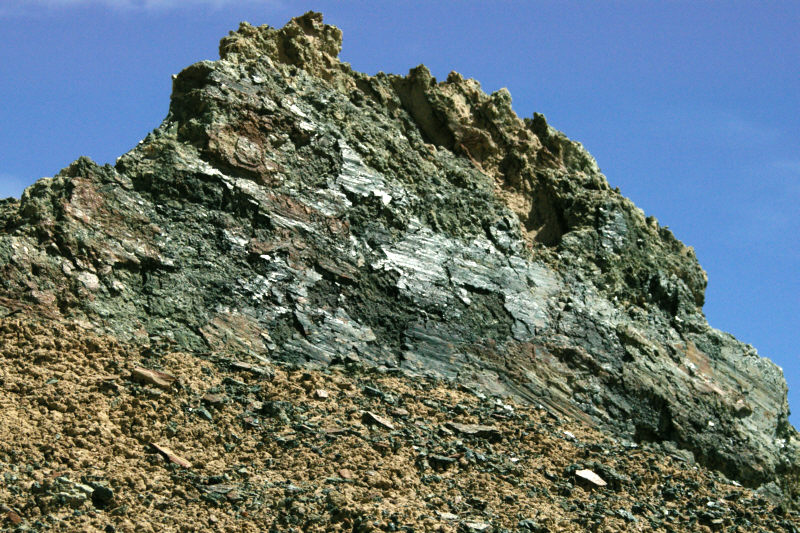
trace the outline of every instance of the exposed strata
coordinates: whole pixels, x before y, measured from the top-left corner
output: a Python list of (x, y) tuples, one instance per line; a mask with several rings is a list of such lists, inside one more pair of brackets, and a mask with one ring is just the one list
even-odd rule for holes
[(53, 178), (37, 181), (19, 200), (0, 203), (2, 304), (8, 313), (23, 309), (83, 326), (155, 352), (179, 349), (202, 357), (239, 353), (319, 367), (356, 358), (371, 364), (448, 377), (481, 390), (547, 406), (550, 410), (600, 427), (625, 440), (661, 443), (752, 487), (792, 471), (797, 463), (797, 432), (789, 425), (786, 386), (780, 369), (731, 336), (709, 327), (702, 313), (706, 277), (691, 250), (608, 185), (593, 158), (582, 147), (548, 125), (541, 114), (525, 121), (514, 115), (507, 90), (485, 95), (477, 82), (453, 73), (440, 83), (422, 66), (405, 76), (360, 74), (338, 60), (342, 33), (311, 12), (278, 29), (243, 25), (220, 43), (220, 61), (195, 63), (175, 77), (169, 114), (162, 124), (111, 168), (81, 158)]

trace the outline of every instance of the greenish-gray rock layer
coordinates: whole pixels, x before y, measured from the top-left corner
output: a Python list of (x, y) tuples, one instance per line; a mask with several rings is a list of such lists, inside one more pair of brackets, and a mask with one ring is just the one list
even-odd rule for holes
[(201, 357), (218, 352), (241, 352), (318, 366), (357, 358), (367, 363), (455, 379), (465, 385), (510, 396), (601, 427), (624, 440), (659, 442), (749, 485), (758, 485), (795, 470), (798, 443), (790, 423), (782, 371), (750, 347), (708, 325), (702, 313), (706, 277), (692, 251), (609, 186), (591, 155), (550, 126), (540, 114), (524, 121), (514, 114), (507, 90), (485, 95), (477, 82), (453, 73), (440, 83), (421, 65), (405, 76), (360, 74), (338, 60), (342, 33), (311, 12), (278, 29), (244, 25), (220, 42), (220, 61), (195, 63), (175, 77), (169, 114), (162, 124), (113, 166), (99, 166), (83, 157), (52, 178), (39, 180), (17, 200), (0, 201), (0, 305), (6, 314), (27, 308), (46, 316), (67, 317), (155, 352), (176, 345)]

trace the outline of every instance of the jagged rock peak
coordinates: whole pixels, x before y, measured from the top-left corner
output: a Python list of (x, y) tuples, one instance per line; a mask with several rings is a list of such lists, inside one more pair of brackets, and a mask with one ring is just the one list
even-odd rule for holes
[[(321, 13), (309, 12), (291, 20), (281, 29), (244, 23), (220, 42), (220, 58), (262, 79), (263, 74), (277, 68), (283, 78), (291, 78), (295, 68), (326, 82), (325, 88), (344, 93), (354, 105), (368, 104), (399, 121), (411, 120), (431, 149), (443, 149), (469, 161), (472, 166), (490, 179), (496, 195), (516, 216), (515, 222), (528, 246), (555, 250), (565, 262), (574, 259), (576, 249), (593, 248), (589, 261), (600, 266), (600, 285), (623, 302), (639, 305), (652, 301), (677, 313), (680, 306), (701, 308), (708, 280), (692, 249), (676, 239), (668, 229), (659, 227), (653, 217), (646, 218), (634, 204), (609, 187), (595, 160), (582, 146), (548, 124), (542, 113), (523, 120), (512, 110), (510, 93), (504, 88), (489, 95), (482, 91), (480, 83), (452, 71), (445, 81), (438, 82), (423, 64), (411, 69), (406, 76), (379, 73), (373, 77), (353, 70), (337, 59), (342, 46), (342, 31), (324, 23)], [(194, 116), (200, 111), (207, 112), (211, 105), (196, 105), (197, 88), (215, 67), (208, 61), (186, 68), (176, 79), (171, 116), (178, 118), (183, 132), (209, 120)], [(218, 142), (218, 126), (230, 134), (230, 108), (222, 108), (201, 137), (209, 156), (241, 168), (243, 154), (233, 155), (230, 142)], [(624, 217), (626, 232), (615, 246), (597, 241), (597, 230), (614, 217)], [(266, 147), (264, 120), (236, 126), (255, 146)], [(267, 168), (256, 161), (248, 170), (263, 177)], [(653, 281), (653, 273), (660, 269), (667, 278)], [(630, 265), (620, 265), (620, 256), (627, 253)]]
[(219, 46), (220, 58), (231, 61), (256, 60), (265, 56), (274, 61), (302, 68), (312, 74), (327, 79), (332, 75), (332, 71), (346, 67), (339, 62), (338, 58), (342, 45), (342, 31), (336, 27), (324, 24), (322, 14), (310, 11), (301, 16), (293, 18), (282, 29), (276, 29), (266, 25), (256, 27), (246, 22), (241, 23), (239, 29), (222, 39)]

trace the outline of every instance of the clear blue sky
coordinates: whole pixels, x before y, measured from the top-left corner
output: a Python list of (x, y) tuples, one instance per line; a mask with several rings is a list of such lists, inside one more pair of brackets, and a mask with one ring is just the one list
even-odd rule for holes
[(17, 195), (38, 177), (52, 175), (80, 155), (111, 164), (161, 121), (169, 107), (170, 76), (198, 59), (217, 59), (217, 41), (242, 20), (281, 27), (289, 18), (314, 8), (345, 32), (342, 57), (360, 71), (402, 73), (423, 62), (441, 79), (452, 69), (479, 80), (488, 92), (507, 86), (520, 116), (543, 112), (551, 123), (591, 150), (611, 183), (694, 248), (710, 279), (705, 310), (711, 324), (751, 344), (782, 367), (789, 382), (794, 424), (800, 423), (800, 247), (797, 236), (800, 215), (800, 3), (787, 1), (717, 2), (688, 1), (530, 2), (390, 2), (171, 0), (1, 0), (0, 15), (0, 196)]

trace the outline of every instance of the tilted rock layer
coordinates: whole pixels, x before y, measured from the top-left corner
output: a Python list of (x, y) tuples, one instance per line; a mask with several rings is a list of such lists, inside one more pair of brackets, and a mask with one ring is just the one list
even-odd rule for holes
[(658, 442), (750, 486), (770, 481), (796, 468), (798, 443), (790, 423), (782, 371), (750, 347), (708, 325), (702, 313), (706, 277), (692, 251), (609, 186), (593, 158), (582, 147), (548, 125), (541, 114), (524, 120), (514, 114), (507, 90), (485, 95), (477, 82), (453, 73), (440, 83), (421, 65), (405, 76), (360, 74), (338, 60), (342, 33), (311, 12), (278, 29), (243, 25), (220, 42), (220, 61), (193, 64), (175, 77), (169, 114), (162, 124), (112, 167), (81, 158), (53, 178), (40, 180), (16, 200), (0, 202), (0, 303), (6, 314), (23, 311), (76, 323), (152, 352), (180, 350), (204, 357), (238, 352), (319, 367), (358, 359), (364, 363), (454, 379), (467, 386), (538, 405), (596, 426), (624, 440)]

